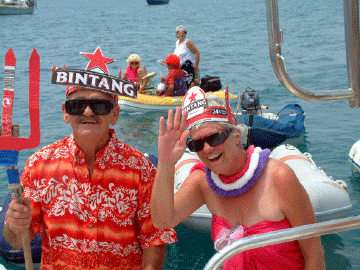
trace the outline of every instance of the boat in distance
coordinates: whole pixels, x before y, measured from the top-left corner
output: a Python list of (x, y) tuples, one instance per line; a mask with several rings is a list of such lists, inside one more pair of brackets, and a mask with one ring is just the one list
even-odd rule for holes
[(148, 5), (161, 5), (168, 4), (169, 2), (169, 0), (147, 0)]
[(36, 6), (36, 1), (34, 0), (0, 0), (0, 15), (14, 15), (31, 14), (33, 13)]

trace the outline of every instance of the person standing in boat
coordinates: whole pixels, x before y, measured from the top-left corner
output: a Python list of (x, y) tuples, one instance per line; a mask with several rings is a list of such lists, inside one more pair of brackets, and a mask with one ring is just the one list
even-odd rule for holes
[(165, 78), (161, 77), (161, 83), (165, 83), (166, 81), (164, 92), (158, 92), (158, 95), (173, 96), (183, 96), (187, 93), (187, 88), (185, 80), (185, 75), (182, 69), (180, 69), (180, 61), (179, 57), (174, 54), (169, 54), (166, 58), (164, 63), (165, 63), (168, 68), (168, 74), (165, 80)]
[(184, 70), (186, 79), (187, 87), (190, 88), (195, 85), (198, 85), (200, 81), (200, 74), (199, 67), (200, 57), (200, 53), (196, 46), (195, 46), (193, 42), (186, 38), (188, 30), (184, 25), (180, 25), (176, 27), (175, 35), (178, 39), (176, 42), (176, 47), (174, 52), (180, 59), (180, 69)]
[[(269, 158), (270, 150), (252, 146), (246, 151), (241, 146), (241, 131), (236, 125), (235, 118), (230, 109), (228, 97), (225, 105), (205, 94), (199, 87), (192, 87), (184, 97), (183, 111), (178, 107), (175, 114), (169, 109), (166, 125), (164, 117), (160, 118), (158, 149), (158, 165), (151, 200), (151, 216), (156, 228), (169, 228), (174, 227), (183, 221), (205, 203), (213, 216), (212, 223), (212, 239), (215, 241), (226, 238), (238, 239), (247, 236), (314, 223), (316, 220), (309, 197), (291, 168), (281, 161)], [(226, 262), (223, 269), (244, 269), (248, 270), (263, 269), (325, 269), (324, 251), (319, 237), (306, 239), (268, 246), (242, 252)], [(175, 164), (185, 152), (186, 146), (192, 151), (197, 153), (202, 162), (194, 166), (178, 192), (174, 196), (174, 182)], [(216, 245), (220, 249), (228, 242), (219, 240)], [(186, 143), (189, 134), (192, 139)]]
[(127, 62), (128, 65), (124, 73), (121, 77), (123, 79), (129, 80), (134, 83), (138, 84), (139, 82), (138, 74), (138, 70), (141, 64), (141, 59), (139, 55), (135, 54), (132, 54), (128, 57)]
[[(72, 78), (84, 78), (79, 85), (70, 84), (66, 88), (66, 100), (62, 105), (64, 122), (71, 125), (73, 131), (72, 135), (42, 148), (29, 158), (21, 178), (24, 191), (24, 205), (13, 202), (9, 205), (4, 232), (5, 239), (15, 248), (22, 249), (21, 232), (28, 229), (31, 240), (37, 234), (42, 234), (42, 253), (41, 270), (60, 269), (78, 270), (87, 269), (116, 270), (151, 269), (162, 269), (166, 253), (166, 245), (177, 241), (174, 229), (160, 230), (153, 227), (149, 207), (152, 185), (157, 170), (141, 152), (119, 140), (110, 125), (116, 125), (119, 116), (118, 93), (107, 84), (115, 77), (108, 74), (107, 64), (114, 60), (103, 56), (99, 46), (94, 53), (81, 53), (90, 60), (86, 70), (76, 71), (69, 69), (54, 69), (52, 83), (64, 84), (65, 78), (71, 74)], [(130, 91), (134, 85), (125, 80), (119, 79), (116, 83), (125, 87)], [(102, 78), (98, 86), (94, 85), (93, 77)], [(84, 83), (85, 78), (90, 79)]]

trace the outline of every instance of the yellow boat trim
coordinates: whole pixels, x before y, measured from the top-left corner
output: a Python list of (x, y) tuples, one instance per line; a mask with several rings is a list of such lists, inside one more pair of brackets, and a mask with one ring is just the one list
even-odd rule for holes
[[(165, 96), (167, 97), (161, 96), (149, 95), (141, 94), (137, 94), (137, 99), (135, 99), (123, 96), (119, 96), (119, 99), (123, 100), (127, 100), (133, 102), (142, 104), (159, 105), (170, 105), (181, 106), (183, 101), (184, 96)], [(225, 99), (225, 92), (223, 91), (217, 91), (215, 92), (209, 92), (205, 94), (210, 95), (216, 95), (221, 98)], [(235, 99), (238, 97), (237, 96), (230, 93), (229, 94), (229, 98), (231, 99)]]

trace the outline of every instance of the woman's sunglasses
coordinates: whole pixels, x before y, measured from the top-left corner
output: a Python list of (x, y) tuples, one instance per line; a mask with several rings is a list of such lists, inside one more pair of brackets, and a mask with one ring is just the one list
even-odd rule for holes
[(212, 134), (202, 138), (195, 140), (190, 140), (186, 143), (190, 151), (194, 152), (198, 152), (202, 150), (203, 150), (205, 142), (209, 144), (210, 146), (214, 147), (219, 145), (225, 142), (230, 135), (233, 130), (233, 129), (229, 128), (231, 129), (226, 129), (217, 133)]
[(140, 62), (134, 61), (132, 62), (129, 63), (131, 64), (138, 64)]
[(115, 105), (112, 101), (104, 99), (75, 99), (71, 100), (67, 100), (65, 103), (65, 109), (68, 114), (73, 115), (82, 115), (88, 105), (91, 109), (95, 115), (106, 115), (110, 113), (114, 107)]

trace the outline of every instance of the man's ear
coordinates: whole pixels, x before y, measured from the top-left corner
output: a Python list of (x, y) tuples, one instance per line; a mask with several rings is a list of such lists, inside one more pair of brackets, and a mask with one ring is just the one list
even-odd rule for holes
[(114, 126), (116, 125), (119, 117), (120, 109), (120, 107), (117, 103), (111, 112), (111, 115), (110, 124)]
[(69, 115), (66, 111), (65, 108), (65, 102), (63, 102), (62, 105), (62, 110), (64, 122), (68, 124), (70, 122)]

